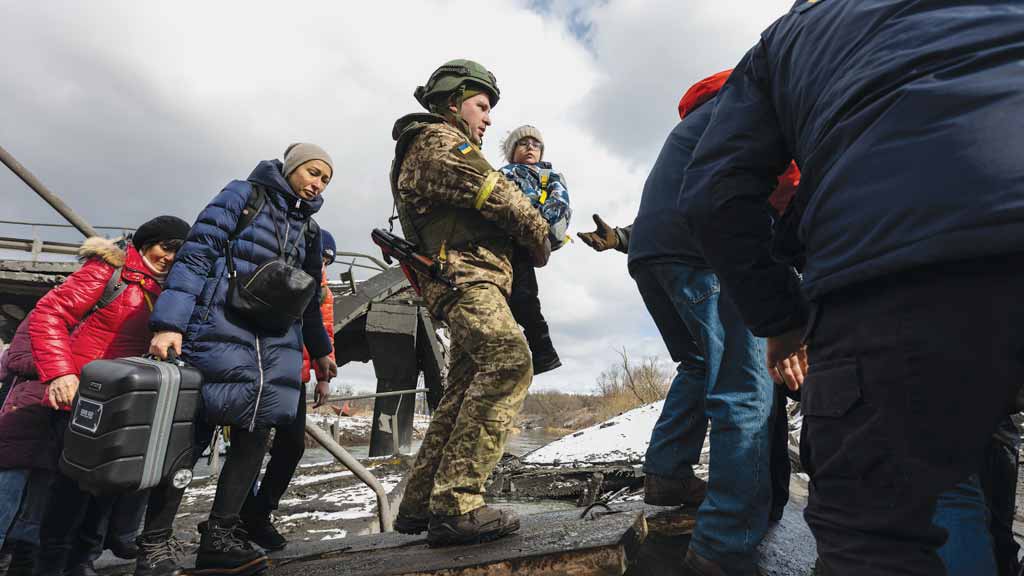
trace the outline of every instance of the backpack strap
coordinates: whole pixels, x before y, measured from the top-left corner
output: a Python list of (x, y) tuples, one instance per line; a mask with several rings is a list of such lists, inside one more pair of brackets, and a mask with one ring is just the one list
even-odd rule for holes
[(111, 276), (108, 280), (100, 299), (96, 303), (83, 317), (80, 322), (84, 322), (91, 315), (115, 301), (128, 287), (128, 283), (123, 281), (122, 276), (123, 265), (115, 267)]
[(229, 240), (234, 240), (251, 224), (262, 209), (266, 201), (266, 195), (262, 186), (250, 181), (251, 188), (252, 190), (238, 219), (235, 229), (229, 237)]
[(539, 202), (541, 205), (545, 204), (547, 199), (552, 171), (551, 169), (541, 169), (539, 172), (539, 180), (541, 192), (539, 198)]

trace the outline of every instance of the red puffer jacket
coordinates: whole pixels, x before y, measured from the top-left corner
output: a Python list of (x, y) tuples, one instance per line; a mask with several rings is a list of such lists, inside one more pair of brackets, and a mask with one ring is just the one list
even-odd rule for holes
[[(151, 336), (148, 326), (149, 317), (161, 287), (137, 250), (129, 245), (125, 251), (109, 240), (91, 237), (83, 245), (78, 254), (87, 262), (62, 284), (49, 292), (36, 304), (29, 326), (33, 358), (41, 381), (48, 382), (58, 377), (71, 374), (79, 375), (83, 366), (93, 360), (142, 355), (147, 351)], [(103, 294), (114, 269), (122, 264), (121, 278), (128, 286), (112, 303), (88, 315)]]

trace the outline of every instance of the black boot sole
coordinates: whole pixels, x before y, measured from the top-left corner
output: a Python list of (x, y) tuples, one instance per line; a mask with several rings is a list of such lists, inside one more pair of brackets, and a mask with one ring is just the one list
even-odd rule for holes
[(442, 530), (443, 534), (436, 534), (433, 530), (428, 531), (427, 542), (429, 547), (440, 547), (462, 545), (468, 545), (484, 543), (496, 540), (513, 534), (519, 531), (520, 527), (518, 519), (513, 523), (499, 530), (491, 532), (487, 532), (471, 536), (464, 536), (457, 533), (456, 531), (445, 524), (434, 530)]
[(408, 535), (416, 535), (427, 531), (429, 526), (429, 519), (416, 517), (404, 517), (400, 515), (394, 520), (393, 527), (396, 532)]
[(201, 569), (195, 568), (184, 573), (195, 576), (217, 576), (221, 575), (236, 576), (250, 576), (264, 571), (269, 568), (269, 559), (265, 556), (253, 560), (243, 565), (231, 568), (222, 567)]

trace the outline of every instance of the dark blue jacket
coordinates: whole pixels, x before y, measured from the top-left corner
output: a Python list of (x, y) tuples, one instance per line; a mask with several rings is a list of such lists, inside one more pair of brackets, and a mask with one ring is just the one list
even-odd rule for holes
[[(224, 308), (228, 285), (224, 249), (252, 190), (250, 182), (236, 180), (228, 184), (200, 214), (178, 253), (164, 289), (150, 318), (153, 331), (169, 330), (183, 333), (183, 359), (203, 373), (204, 383), (202, 391), (206, 420), (212, 424), (228, 424), (250, 428), (284, 424), (294, 419), (298, 406), (303, 343), (315, 358), (329, 354), (333, 346), (320, 318), (319, 293), (314, 296), (304, 314), (304, 319), (283, 336), (260, 335), (226, 317)], [(235, 265), (239, 276), (250, 273), (261, 263), (277, 257), (279, 250), (272, 215), (276, 214), (281, 235), (289, 228), (287, 246), (295, 246), (294, 259), (314, 278), (320, 278), (322, 262), (319, 235), (310, 246), (302, 235), (302, 227), (322, 205), (322, 198), (306, 201), (295, 195), (281, 173), (281, 163), (277, 160), (260, 162), (248, 178), (267, 187), (267, 201), (251, 224), (232, 242)]]
[(718, 96), (717, 110), (689, 166), (681, 204), (689, 209), (688, 220), (702, 250), (756, 335), (775, 335), (804, 324), (807, 312), (795, 274), (785, 266), (773, 263), (764, 251), (772, 233), (762, 205), (791, 157), (802, 171), (800, 198), (809, 198), (797, 230), (806, 251), (803, 294), (812, 299), (841, 287), (924, 264), (1024, 250), (1024, 10), (1020, 0), (945, 2), (930, 0), (821, 0), (799, 4), (764, 32), (759, 43), (746, 54)]
[(708, 268), (707, 263), (690, 233), (683, 210), (677, 204), (683, 182), (685, 170), (698, 143), (711, 118), (714, 107), (714, 100), (710, 100), (685, 116), (669, 134), (658, 157), (645, 182), (638, 213), (629, 234), (628, 247), (628, 265), (631, 273), (637, 263), (648, 261), (675, 260), (697, 267)]

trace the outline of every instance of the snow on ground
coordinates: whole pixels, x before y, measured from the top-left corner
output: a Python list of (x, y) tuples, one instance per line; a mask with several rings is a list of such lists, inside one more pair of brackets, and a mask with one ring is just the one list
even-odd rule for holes
[(528, 464), (551, 465), (630, 463), (642, 462), (647, 448), (652, 430), (660, 414), (664, 401), (659, 401), (624, 413), (607, 421), (568, 435), (530, 453), (523, 457), (523, 462)]
[[(568, 435), (529, 453), (522, 458), (523, 463), (533, 465), (560, 466), (582, 466), (598, 464), (639, 464), (643, 462), (653, 428), (661, 412), (664, 401), (659, 401), (629, 411), (607, 421)], [(706, 478), (710, 443), (705, 439), (699, 462), (693, 469), (697, 476)]]

